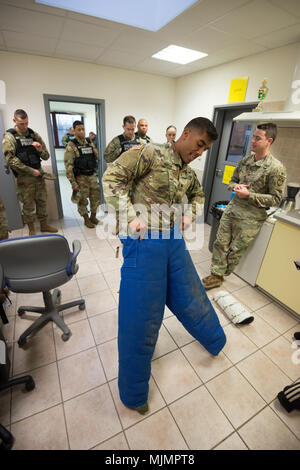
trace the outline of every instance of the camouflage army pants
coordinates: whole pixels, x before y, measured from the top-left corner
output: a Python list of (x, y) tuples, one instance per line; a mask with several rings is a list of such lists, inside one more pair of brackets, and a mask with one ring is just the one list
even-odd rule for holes
[(18, 175), (17, 180), (17, 190), (19, 199), (23, 205), (22, 213), (23, 215), (23, 222), (27, 224), (35, 221), (35, 214), (39, 220), (47, 219), (47, 194), (45, 182), (43, 178), (29, 175)]
[(0, 240), (7, 239), (8, 237), (8, 227), (6, 215), (5, 208), (1, 199), (0, 200)]
[(259, 221), (251, 219), (241, 219), (235, 218), (225, 212), (221, 219), (213, 249), (211, 269), (211, 273), (217, 275), (228, 275), (232, 273), (251, 242), (255, 239), (264, 221)]
[(90, 201), (90, 209), (92, 213), (96, 213), (101, 201), (100, 198), (100, 190), (98, 180), (96, 175), (87, 176), (85, 175), (80, 175), (75, 178), (79, 186), (80, 194), (80, 199), (78, 203), (78, 211), (81, 216), (88, 215), (88, 197)]

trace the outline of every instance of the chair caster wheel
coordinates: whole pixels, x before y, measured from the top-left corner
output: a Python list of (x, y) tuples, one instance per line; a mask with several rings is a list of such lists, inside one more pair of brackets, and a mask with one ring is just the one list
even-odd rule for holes
[(17, 315), (21, 317), (25, 312), (25, 310), (20, 308), (19, 308), (17, 312), (19, 314)]
[(35, 383), (33, 379), (32, 380), (27, 383), (26, 383), (25, 387), (26, 391), (30, 391), (34, 389), (35, 387)]
[(63, 333), (61, 336), (61, 337), (63, 341), (67, 341), (70, 337), (71, 335), (71, 333)]
[(85, 308), (85, 303), (79, 305), (79, 310), (84, 310)]

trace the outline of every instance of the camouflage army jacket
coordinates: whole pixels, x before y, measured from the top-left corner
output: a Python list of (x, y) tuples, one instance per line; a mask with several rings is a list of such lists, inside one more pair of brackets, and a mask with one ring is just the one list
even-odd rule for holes
[(135, 131), (135, 136), (136, 142), (137, 140), (140, 144), (144, 145), (148, 143), (153, 143), (152, 139), (147, 135), (144, 137), (139, 136), (137, 131), (136, 133)]
[[(74, 175), (74, 160), (80, 156), (79, 150), (78, 149), (73, 141), (69, 141), (66, 147), (66, 149), (64, 153), (64, 163), (66, 171), (66, 175), (70, 182), (72, 186), (73, 187), (77, 185), (78, 184)], [(89, 143), (86, 139), (83, 140), (77, 139), (80, 145), (85, 145), (93, 147), (93, 149), (97, 149), (93, 143)], [(98, 156), (95, 155), (96, 162), (98, 160)]]
[[(149, 230), (160, 231), (166, 231), (173, 227), (176, 222), (176, 215), (186, 215), (194, 221), (203, 212), (204, 193), (195, 173), (188, 165), (183, 162), (180, 156), (175, 150), (175, 146), (167, 144), (150, 144), (124, 152), (105, 172), (102, 179), (104, 195), (107, 203), (113, 206), (120, 216), (126, 214), (128, 224), (136, 217), (142, 218)], [(182, 214), (182, 200), (185, 193), (189, 203)]]
[[(16, 155), (16, 150), (17, 146), (16, 141), (14, 137), (10, 132), (6, 132), (3, 139), (2, 144), (2, 148), (7, 164), (15, 171), (19, 174), (26, 175), (33, 175), (33, 168), (30, 167), (21, 162), (21, 161)], [(42, 146), (42, 150), (40, 153), (40, 157), (44, 160), (48, 160), (50, 155), (48, 151), (44, 142), (38, 133), (34, 132), (35, 141), (39, 142)], [(27, 130), (25, 134), (18, 132), (19, 136), (28, 137), (29, 131)]]
[[(104, 158), (107, 163), (111, 163), (117, 159), (120, 156), (121, 152), (121, 145), (120, 140), (118, 136), (116, 136), (107, 146), (104, 152)], [(129, 140), (135, 140), (135, 134), (132, 139)]]
[(239, 218), (252, 217), (257, 220), (265, 220), (267, 217), (266, 209), (275, 206), (279, 205), (283, 195), (286, 181), (286, 170), (282, 163), (269, 153), (261, 160), (255, 161), (254, 153), (249, 156), (244, 157), (239, 163), (234, 172), (228, 188), (231, 191), (236, 184), (249, 184), (249, 190), (250, 194), (248, 198), (242, 199), (235, 195), (233, 199), (228, 206), (227, 210), (231, 212), (233, 216)]

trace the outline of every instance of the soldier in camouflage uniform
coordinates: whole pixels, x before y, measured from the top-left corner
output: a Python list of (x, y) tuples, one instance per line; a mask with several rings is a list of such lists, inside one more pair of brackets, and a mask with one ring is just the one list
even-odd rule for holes
[(7, 221), (5, 208), (3, 203), (1, 199), (0, 200), (0, 240), (3, 240), (8, 238), (8, 226)]
[(143, 119), (139, 119), (137, 126), (137, 132), (135, 132), (135, 136), (137, 141), (142, 144), (146, 144), (151, 142), (151, 138), (147, 135), (148, 127), (148, 122), (147, 120), (142, 118)]
[(270, 152), (270, 147), (277, 135), (277, 126), (272, 123), (266, 123), (257, 126), (253, 136), (252, 145), (252, 154), (243, 158), (236, 167), (229, 185), (228, 189), (235, 192), (234, 198), (228, 205), (222, 216), (213, 249), (211, 269), (211, 275), (201, 279), (206, 290), (218, 287), (223, 283), (223, 276), (227, 276), (232, 273), (251, 242), (255, 239), (267, 217), (266, 209), (280, 204), (285, 186), (286, 178), (286, 171), (282, 163), (272, 156)]
[(167, 127), (166, 132), (166, 136), (167, 142), (170, 142), (175, 141), (176, 137), (177, 128), (173, 125), (171, 125)]
[[(217, 137), (216, 129), (207, 118), (195, 118), (187, 124), (181, 136), (176, 143), (159, 145), (149, 144), (123, 153), (106, 171), (102, 180), (106, 202), (114, 207), (120, 216), (120, 228), (123, 216), (127, 216), (131, 236), (120, 235), (123, 246), (123, 265), (121, 271), (118, 336), (119, 366), (118, 382), (121, 401), (128, 407), (144, 414), (148, 409), (148, 386), (151, 370), (151, 361), (164, 313), (165, 304), (174, 313), (188, 331), (213, 355), (217, 355), (224, 346), (226, 339), (223, 329), (202, 285), (185, 244), (181, 231), (188, 227), (203, 210), (204, 194), (195, 173), (188, 164), (203, 153)], [(191, 206), (179, 218), (170, 216), (180, 204), (185, 193)]]
[[(89, 228), (93, 228), (97, 225), (99, 221), (96, 217), (96, 213), (100, 202), (100, 190), (97, 176), (95, 172), (98, 166), (98, 152), (93, 143), (88, 143), (85, 137), (85, 129), (82, 121), (74, 121), (73, 126), (75, 133), (75, 138), (67, 144), (66, 150), (64, 156), (64, 160), (66, 171), (66, 175), (72, 186), (73, 192), (72, 201), (77, 202), (79, 214), (84, 218), (85, 225)], [(88, 197), (90, 200), (91, 215), (89, 219), (87, 205), (88, 207)]]
[(68, 142), (74, 139), (75, 135), (75, 132), (72, 126), (69, 130), (69, 132), (63, 136), (62, 141), (62, 145), (65, 147), (67, 147)]
[(7, 164), (13, 171), (17, 179), (17, 188), (18, 196), (23, 205), (23, 222), (28, 225), (29, 231), (29, 235), (35, 235), (35, 229), (34, 225), (35, 217), (35, 211), (40, 223), (41, 231), (55, 233), (57, 229), (47, 224), (47, 195), (45, 179), (55, 179), (55, 176), (44, 172), (41, 166), (41, 159), (48, 160), (49, 156), (46, 146), (39, 134), (28, 127), (28, 118), (27, 113), (23, 110), (19, 109), (15, 111), (13, 120), (15, 123), (15, 127), (6, 131), (2, 144), (3, 151)]
[(107, 146), (104, 152), (104, 158), (107, 163), (111, 163), (115, 161), (122, 153), (141, 143), (136, 139), (135, 133), (136, 121), (134, 117), (129, 115), (124, 117), (123, 121), (123, 125), (124, 133), (120, 135), (115, 137)]

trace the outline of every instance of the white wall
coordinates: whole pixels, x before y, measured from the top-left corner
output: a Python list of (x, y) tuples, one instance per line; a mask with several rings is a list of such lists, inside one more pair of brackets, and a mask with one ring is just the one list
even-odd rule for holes
[[(231, 79), (248, 76), (248, 86), (245, 101), (257, 101), (257, 91), (263, 79), (268, 78), (267, 84), (269, 92), (265, 102), (274, 101), (285, 101), (288, 96), (291, 81), (295, 66), (296, 58), (300, 43), (296, 43), (283, 47), (274, 49), (215, 67), (214, 67), (182, 77), (177, 80), (176, 89), (175, 117), (174, 122), (180, 134), (185, 124), (194, 117), (199, 116), (203, 116), (212, 119), (213, 115), (213, 107), (217, 105), (227, 104), (228, 100)], [(191, 165), (196, 169), (202, 170), (204, 166), (205, 158), (204, 154), (201, 160), (197, 160)]]
[[(268, 78), (269, 93), (266, 101), (285, 101), (288, 95), (289, 87), (294, 70), (297, 53), (300, 42), (241, 59), (176, 79), (93, 64), (16, 53), (0, 52), (0, 80), (6, 81), (6, 105), (0, 105), (4, 118), (4, 123), (7, 128), (11, 126), (13, 113), (16, 108), (24, 108), (29, 114), (30, 126), (38, 131), (48, 144), (43, 97), (43, 93), (104, 99), (106, 108), (106, 134), (107, 142), (122, 131), (122, 118), (127, 114), (132, 114), (138, 119), (145, 116), (149, 122), (149, 134), (154, 141), (161, 142), (165, 141), (165, 129), (171, 123), (177, 126), (177, 136), (179, 136), (185, 124), (195, 116), (213, 117), (213, 106), (227, 104), (231, 79), (245, 76), (249, 76), (246, 101), (257, 101), (257, 91), (264, 77)], [(193, 163), (195, 169), (202, 170), (204, 166), (205, 156)]]
[(114, 137), (122, 132), (122, 122), (124, 115), (133, 114), (137, 120), (142, 117), (148, 119), (149, 125), (149, 134), (154, 141), (161, 142), (165, 141), (165, 129), (174, 120), (175, 90), (175, 79), (154, 75), (87, 63), (23, 54), (0, 51), (0, 79), (6, 82), (6, 104), (1, 104), (0, 108), (3, 112), (5, 128), (12, 127), (12, 119), (15, 109), (22, 108), (26, 110), (29, 116), (29, 126), (40, 133), (48, 146), (48, 139), (43, 98), (43, 94), (54, 94), (101, 99), (105, 99), (106, 119), (106, 143)]

